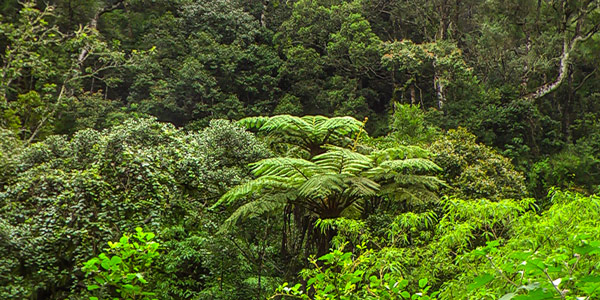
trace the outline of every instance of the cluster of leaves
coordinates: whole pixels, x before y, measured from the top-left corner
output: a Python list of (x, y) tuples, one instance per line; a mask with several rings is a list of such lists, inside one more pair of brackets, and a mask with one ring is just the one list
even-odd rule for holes
[[(443, 294), (447, 297), (478, 298), (506, 297), (503, 299), (592, 299), (598, 296), (599, 280), (597, 271), (599, 244), (598, 220), (597, 216), (600, 199), (596, 196), (589, 197), (569, 192), (553, 191), (552, 196), (552, 206), (546, 211), (540, 214), (534, 210), (528, 210), (510, 223), (508, 236), (498, 239), (491, 239), (485, 244), (456, 258), (458, 265), (468, 270), (459, 275), (456, 280), (445, 285)], [(470, 289), (464, 290), (464, 285), (468, 285)]]
[[(147, 273), (150, 269), (153, 262), (159, 255), (158, 249), (160, 244), (153, 241), (155, 235), (150, 232), (143, 232), (142, 228), (137, 227), (134, 235), (125, 234), (120, 238), (118, 242), (108, 242), (109, 248), (104, 252), (84, 263), (82, 270), (85, 271), (87, 276), (92, 276), (95, 284), (88, 284), (86, 288), (96, 296), (91, 296), (89, 300), (97, 300), (107, 297), (111, 297), (121, 299), (141, 299), (148, 300), (153, 299), (155, 293), (146, 291), (142, 288), (149, 282), (145, 279), (149, 277)], [(116, 294), (111, 295), (110, 290), (113, 289)]]
[(510, 160), (504, 157), (489, 147), (476, 142), (476, 137), (463, 128), (449, 130), (444, 136), (432, 143), (429, 149), (436, 154), (434, 162), (444, 169), (443, 179), (454, 189), (453, 193), (463, 198), (482, 198), (495, 199), (512, 198), (517, 199), (526, 195), (525, 177), (515, 169)]
[(418, 292), (412, 294), (406, 290), (409, 281), (402, 278), (400, 273), (392, 269), (381, 260), (378, 253), (368, 248), (364, 244), (357, 247), (359, 254), (355, 255), (351, 252), (344, 252), (344, 245), (317, 259), (311, 258), (312, 269), (305, 269), (301, 274), (306, 283), (304, 287), (300, 284), (289, 286), (286, 282), (280, 286), (273, 297), (294, 298), (311, 300), (340, 299), (344, 300), (359, 299), (392, 299), (431, 300), (436, 299), (437, 292), (430, 293), (430, 288), (427, 284), (427, 279), (421, 279), (418, 283)]

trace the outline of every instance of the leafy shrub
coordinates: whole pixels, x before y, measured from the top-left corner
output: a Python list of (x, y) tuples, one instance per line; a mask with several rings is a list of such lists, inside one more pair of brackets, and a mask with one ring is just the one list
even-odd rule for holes
[(361, 254), (355, 255), (351, 252), (344, 252), (344, 245), (317, 259), (309, 258), (312, 268), (303, 270), (301, 274), (306, 283), (304, 287), (300, 283), (290, 287), (287, 283), (280, 286), (273, 297), (309, 299), (319, 300), (324, 299), (338, 299), (342, 300), (361, 299), (418, 299), (425, 300), (436, 299), (437, 292), (430, 293), (427, 279), (418, 280), (418, 288), (419, 292), (412, 294), (406, 290), (409, 283), (400, 273), (390, 269), (383, 262), (378, 252), (366, 248), (364, 244), (357, 247)]
[(459, 128), (455, 130), (449, 130), (443, 137), (432, 144), (429, 149), (436, 155), (434, 162), (444, 169), (443, 178), (452, 188), (451, 192), (459, 197), (468, 199), (485, 198), (496, 200), (507, 198), (522, 198), (526, 193), (524, 176), (515, 169), (510, 160), (502, 156), (489, 147), (476, 142), (476, 137), (463, 128)]
[(431, 143), (440, 135), (438, 128), (427, 123), (424, 112), (417, 106), (405, 104), (396, 104), (393, 114), (391, 118), (390, 127), (391, 131), (389, 136), (401, 144), (408, 145), (417, 145)]
[[(150, 119), (128, 121), (101, 132), (90, 129), (79, 131), (70, 138), (62, 136), (52, 136), (42, 142), (28, 146), (14, 156), (16, 174), (0, 193), (0, 230), (7, 239), (0, 241), (1, 268), (6, 271), (0, 279), (0, 298), (62, 299), (81, 295), (83, 275), (78, 266), (97, 254), (97, 249), (109, 240), (142, 224), (150, 229), (168, 231), (171, 226), (183, 228), (183, 233), (172, 236), (165, 244), (165, 251), (176, 249), (178, 244), (192, 238), (199, 229), (210, 228), (210, 224), (219, 221), (202, 216), (201, 211), (206, 203), (214, 202), (222, 190), (245, 179), (245, 163), (267, 156), (266, 148), (250, 133), (226, 121), (215, 121), (213, 125), (201, 133), (186, 133), (170, 125)], [(177, 282), (186, 282), (188, 276), (198, 276), (198, 272), (206, 272), (195, 265), (205, 257), (188, 257), (167, 262), (183, 270), (196, 269), (200, 271), (165, 275), (164, 281), (169, 283), (172, 276), (184, 276)], [(215, 247), (216, 240), (210, 239), (201, 247)], [(170, 291), (171, 286), (160, 291)]]
[(105, 249), (106, 251), (84, 263), (83, 269), (88, 277), (93, 276), (93, 284), (88, 284), (86, 289), (96, 296), (91, 296), (89, 300), (95, 300), (102, 299), (107, 296), (114, 297), (119, 297), (124, 300), (135, 299), (148, 300), (152, 299), (155, 293), (146, 291), (148, 274), (151, 270), (153, 261), (159, 256), (158, 250), (159, 244), (153, 241), (155, 235), (150, 232), (143, 232), (142, 228), (137, 227), (135, 235), (125, 234), (121, 237), (118, 242), (108, 242), (109, 248)]
[[(596, 196), (586, 196), (570, 192), (554, 191), (550, 194), (552, 206), (541, 214), (531, 209), (509, 223), (507, 236), (496, 239), (491, 237), (486, 243), (457, 257), (458, 266), (464, 270), (457, 278), (445, 284), (441, 294), (444, 298), (479, 299), (495, 299), (500, 296), (506, 299), (594, 299), (598, 297), (600, 289), (600, 275), (597, 269), (600, 258), (600, 221), (597, 216), (600, 212), (600, 198)], [(471, 287), (465, 290), (465, 286)]]
[(600, 129), (593, 128), (595, 130), (588, 129), (589, 135), (583, 136), (578, 139), (575, 144), (569, 145), (560, 152), (539, 161), (534, 164), (529, 173), (529, 181), (530, 189), (534, 192), (537, 197), (542, 197), (553, 187), (557, 187), (587, 194), (596, 193), (600, 192)]

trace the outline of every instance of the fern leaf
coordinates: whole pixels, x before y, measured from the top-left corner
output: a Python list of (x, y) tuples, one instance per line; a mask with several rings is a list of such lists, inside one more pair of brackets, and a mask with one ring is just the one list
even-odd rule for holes
[(337, 136), (346, 135), (356, 133), (362, 130), (363, 123), (359, 121), (352, 117), (347, 116), (345, 117), (336, 117), (327, 119), (320, 123), (316, 125), (316, 131), (321, 134), (325, 134), (330, 133)]
[(258, 162), (250, 164), (253, 174), (257, 176), (281, 176), (283, 177), (300, 176), (307, 178), (311, 175), (318, 166), (314, 163), (303, 159), (286, 157), (277, 157), (275, 158), (264, 159)]
[(350, 183), (346, 193), (349, 197), (354, 198), (371, 197), (376, 196), (380, 189), (380, 185), (373, 181), (367, 178), (361, 177), (350, 177), (346, 179)]
[(401, 159), (401, 160), (415, 158), (426, 158), (431, 157), (432, 154), (429, 151), (417, 146), (396, 146), (398, 147), (389, 148), (371, 153), (372, 157), (375, 161), (378, 164), (384, 161), (394, 160)]
[(337, 174), (324, 174), (322, 175), (315, 175), (305, 182), (298, 189), (298, 194), (300, 197), (314, 199), (325, 198), (335, 193), (340, 194), (344, 191), (347, 186), (344, 181), (344, 176)]
[(249, 202), (241, 206), (233, 212), (229, 218), (225, 220), (221, 227), (220, 232), (228, 231), (234, 227), (238, 223), (246, 219), (262, 215), (262, 214), (282, 209), (286, 204), (286, 199), (285, 194), (281, 194), (276, 196), (265, 197), (254, 201)]
[(260, 130), (260, 128), (271, 118), (267, 117), (260, 116), (258, 117), (247, 117), (237, 121), (237, 124), (249, 130)]
[(308, 122), (301, 118), (296, 116), (286, 115), (278, 115), (270, 118), (261, 126), (260, 131), (267, 132), (279, 131), (283, 133), (306, 133), (314, 131), (314, 127)]
[(347, 174), (355, 174), (371, 167), (371, 161), (369, 157), (350, 150), (338, 147), (332, 147), (330, 146), (328, 151), (320, 155), (314, 157), (313, 161), (322, 168), (332, 173)]
[(211, 210), (223, 204), (229, 204), (235, 201), (253, 194), (261, 194), (265, 189), (274, 190), (286, 190), (291, 189), (300, 185), (302, 181), (295, 178), (289, 178), (277, 176), (263, 176), (250, 181), (232, 188), (221, 197), (211, 208)]
[(419, 172), (423, 173), (434, 172), (438, 172), (443, 170), (440, 167), (431, 161), (427, 159), (419, 158), (414, 158), (410, 159), (398, 160), (385, 161), (380, 163), (378, 167), (373, 169), (372, 173), (384, 172), (385, 173), (391, 172), (398, 173)]

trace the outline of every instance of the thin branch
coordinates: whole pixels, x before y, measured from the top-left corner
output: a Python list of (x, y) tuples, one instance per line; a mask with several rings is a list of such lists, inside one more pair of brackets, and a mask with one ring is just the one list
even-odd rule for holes
[(561, 297), (561, 299), (565, 299), (565, 296), (563, 292), (561, 292), (556, 284), (554, 284), (554, 282), (550, 276), (547, 271), (547, 269), (542, 269), (543, 272), (554, 288), (558, 293)]
[(518, 285), (505, 275), (503, 271), (495, 265), (492, 259), (489, 255), (484, 256), (486, 257), (492, 266), (504, 279), (515, 287), (519, 287), (519, 285)]

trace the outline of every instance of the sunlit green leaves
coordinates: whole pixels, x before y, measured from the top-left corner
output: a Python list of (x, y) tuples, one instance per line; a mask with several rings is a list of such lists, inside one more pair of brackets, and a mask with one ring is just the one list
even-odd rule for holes
[[(153, 241), (155, 235), (151, 232), (145, 232), (138, 226), (135, 234), (131, 235), (126, 234), (121, 237), (118, 242), (109, 242), (109, 247), (106, 251), (84, 263), (83, 269), (88, 277), (92, 277), (94, 282), (87, 285), (88, 291), (92, 291), (92, 295), (100, 295), (107, 294), (114, 297), (119, 295), (121, 299), (144, 299), (148, 300), (153, 299), (155, 293), (147, 291), (144, 288), (148, 283), (144, 276), (150, 271), (152, 263), (159, 255), (158, 249), (160, 245)], [(111, 294), (111, 289), (115, 289), (117, 294)]]

